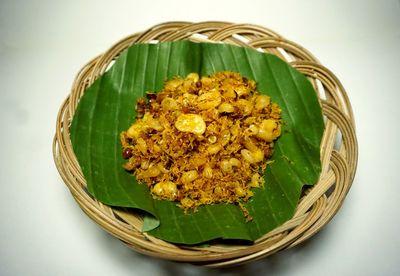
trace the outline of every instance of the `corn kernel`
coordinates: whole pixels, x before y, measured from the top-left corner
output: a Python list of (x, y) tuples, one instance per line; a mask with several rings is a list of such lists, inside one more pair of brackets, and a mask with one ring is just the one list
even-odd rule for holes
[(161, 103), (163, 109), (167, 111), (173, 111), (178, 109), (178, 105), (176, 101), (174, 99), (167, 97), (163, 99)]
[(250, 101), (243, 99), (239, 99), (237, 102), (237, 106), (243, 113), (243, 115), (250, 115), (253, 109), (253, 105)]
[(246, 192), (243, 188), (239, 187), (236, 187), (235, 190), (235, 194), (240, 197), (242, 197), (246, 196)]
[(137, 148), (144, 154), (146, 154), (147, 150), (147, 145), (144, 139), (142, 138), (138, 138), (136, 142), (137, 144)]
[(270, 97), (265, 95), (258, 95), (256, 99), (255, 108), (257, 111), (261, 111), (262, 109), (267, 108), (270, 103)]
[(128, 137), (131, 138), (137, 139), (138, 138), (140, 134), (143, 129), (143, 127), (141, 123), (135, 123), (128, 129), (127, 134)]
[(186, 183), (185, 184), (193, 182), (194, 180), (198, 178), (198, 172), (195, 170), (190, 170), (192, 171), (187, 171), (183, 173), (181, 179), (182, 183)]
[(198, 103), (197, 102), (197, 107), (202, 110), (204, 110), (214, 108), (218, 106), (221, 102), (221, 97), (220, 93), (216, 90), (212, 90), (214, 91), (207, 92), (200, 95), (197, 99)]
[(192, 162), (191, 162), (195, 168), (197, 168), (201, 166), (207, 162), (207, 159), (202, 156), (195, 156), (192, 158)]
[(151, 190), (152, 192), (153, 193), (159, 196), (161, 196), (163, 192), (163, 190), (162, 183), (160, 182), (156, 184), (155, 184)]
[(218, 142), (222, 145), (220, 146), (225, 146), (228, 142), (229, 144), (230, 138), (230, 131), (226, 129), (221, 132), (220, 138)]
[(259, 132), (259, 128), (256, 125), (252, 124), (246, 129), (246, 133), (250, 136), (255, 135)]
[(204, 75), (201, 79), (201, 81), (204, 86), (210, 86), (213, 82), (214, 81), (210, 78), (208, 77), (204, 77)]
[(187, 75), (186, 79), (192, 80), (193, 82), (197, 82), (199, 79), (199, 75), (196, 73), (191, 73)]
[(217, 153), (222, 149), (221, 145), (217, 144), (213, 144), (207, 147), (207, 152), (212, 155), (216, 154)]
[(218, 108), (218, 112), (221, 113), (230, 113), (234, 112), (234, 108), (232, 104), (224, 102), (225, 103), (220, 104)]
[(142, 178), (148, 178), (157, 177), (161, 173), (159, 169), (155, 166), (151, 166), (150, 164), (150, 167), (146, 170), (144, 170), (138, 175)]
[(183, 80), (178, 78), (176, 79), (170, 80), (166, 82), (164, 88), (165, 86), (165, 90), (168, 90), (173, 91), (179, 86), (183, 83)]
[(206, 125), (203, 119), (200, 115), (194, 114), (180, 114), (175, 123), (175, 127), (180, 131), (184, 132), (188, 132), (200, 135), (204, 133), (206, 129)]
[(249, 94), (250, 90), (248, 87), (242, 86), (240, 86), (235, 89), (235, 90), (237, 94), (239, 97), (244, 96)]
[(256, 174), (252, 174), (254, 175), (252, 176), (250, 186), (253, 187), (259, 187), (260, 185), (260, 175), (258, 173), (254, 173)]
[(151, 161), (146, 160), (144, 161), (142, 161), (141, 164), (141, 169), (146, 170), (149, 168), (150, 162)]
[(213, 171), (211, 167), (209, 166), (211, 165), (206, 164), (204, 167), (202, 175), (207, 178), (210, 179), (211, 179), (213, 175)]
[(239, 167), (241, 164), (240, 160), (239, 160), (236, 158), (231, 158), (230, 157), (229, 162), (232, 167)]
[(170, 196), (175, 197), (177, 194), (177, 187), (175, 183), (170, 181), (165, 181), (167, 182), (163, 182), (163, 188), (167, 196)]
[(257, 137), (267, 142), (271, 142), (279, 136), (280, 136), (281, 132), (281, 127), (279, 123), (276, 120), (272, 119), (266, 119), (268, 120), (263, 120), (263, 121), (260, 126), (259, 131), (256, 136)]
[(158, 170), (163, 173), (165, 174), (169, 173), (169, 170), (166, 169), (163, 164), (159, 163), (157, 165)]
[(160, 182), (154, 185), (152, 189), (151, 188), (152, 193), (162, 198), (173, 200), (177, 196), (178, 192), (178, 191), (177, 187), (175, 183), (170, 181), (165, 181), (167, 182)]
[(256, 151), (252, 152), (251, 151), (246, 149), (242, 149), (241, 152), (242, 157), (248, 162), (251, 164), (261, 162), (264, 158), (264, 154), (261, 150), (257, 149)]
[(180, 201), (182, 202), (180, 202), (183, 208), (190, 208), (194, 206), (194, 201), (187, 197), (184, 198)]
[(231, 172), (232, 170), (232, 166), (230, 162), (228, 161), (230, 160), (222, 160), (220, 164), (220, 169), (224, 172)]
[(249, 151), (254, 152), (258, 150), (258, 147), (256, 146), (251, 138), (245, 138), (244, 142), (243, 143), (244, 147), (249, 150)]
[(244, 160), (245, 160), (249, 163), (251, 164), (255, 163), (253, 155), (250, 151), (246, 149), (242, 149), (241, 152), (241, 154)]
[(254, 152), (252, 152), (255, 163), (257, 163), (263, 161), (264, 157), (264, 155), (263, 151), (262, 151), (258, 149), (259, 150), (257, 150)]
[(233, 88), (229, 88), (223, 93), (223, 97), (226, 99), (235, 99), (237, 95), (235, 91), (234, 92)]

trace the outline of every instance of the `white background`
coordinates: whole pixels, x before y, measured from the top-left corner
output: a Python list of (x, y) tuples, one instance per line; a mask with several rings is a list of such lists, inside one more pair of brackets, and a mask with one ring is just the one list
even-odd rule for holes
[[(400, 226), (399, 222), (400, 166), (399, 158), (400, 60), (400, 1), (249, 1), (137, 1), (4, 1), (0, 3), (0, 184), (0, 275), (177, 275), (181, 274), (202, 275), (222, 274), (317, 275), (399, 275)], [(80, 210), (56, 171), (52, 156), (51, 148), (58, 108), (68, 93), (76, 73), (89, 60), (104, 51), (115, 42), (130, 34), (144, 30), (158, 23), (174, 20), (198, 21), (213, 20), (258, 24), (270, 28), (310, 50), (322, 63), (336, 74), (346, 88), (354, 109), (360, 153), (358, 171), (352, 188), (338, 214), (320, 233), (305, 244), (251, 264), (226, 270), (212, 270), (154, 259), (135, 253), (100, 228)]]

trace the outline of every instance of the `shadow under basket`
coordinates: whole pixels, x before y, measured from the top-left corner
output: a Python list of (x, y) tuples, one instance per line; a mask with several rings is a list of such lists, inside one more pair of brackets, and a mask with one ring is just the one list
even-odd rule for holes
[[(108, 232), (122, 241), (132, 249), (143, 254), (169, 260), (192, 263), (213, 267), (221, 267), (245, 263), (262, 258), (284, 249), (300, 244), (315, 234), (331, 220), (341, 206), (351, 186), (356, 170), (358, 152), (353, 113), (347, 94), (339, 81), (329, 70), (322, 66), (312, 54), (302, 47), (263, 27), (249, 24), (235, 24), (224, 22), (202, 22), (198, 23), (182, 22), (168, 22), (154, 26), (146, 31), (134, 34), (118, 42), (107, 51), (86, 64), (77, 75), (70, 93), (59, 110), (53, 147), (54, 159), (59, 172), (75, 199), (86, 214)], [(105, 72), (119, 54), (134, 43), (173, 41), (186, 39), (196, 42), (208, 42), (217, 41), (260, 50), (273, 54), (286, 61), (307, 77), (317, 92), (324, 115), (325, 125), (321, 146), (322, 173), (317, 184), (304, 190), (293, 218), (251, 244), (213, 244), (207, 247), (201, 246), (187, 246), (168, 243), (141, 232), (144, 214), (128, 212), (123, 209), (109, 207), (94, 199), (87, 193), (85, 180), (73, 151), (70, 139), (69, 126), (79, 101), (85, 90), (97, 78)]]

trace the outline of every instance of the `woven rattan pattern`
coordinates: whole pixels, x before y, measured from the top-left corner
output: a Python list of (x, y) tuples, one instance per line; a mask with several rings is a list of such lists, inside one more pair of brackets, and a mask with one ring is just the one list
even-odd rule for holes
[[(223, 22), (202, 22), (198, 23), (180, 22), (168, 22), (153, 27), (146, 31), (132, 35), (115, 44), (108, 51), (94, 59), (84, 66), (75, 79), (71, 92), (62, 105), (58, 114), (53, 149), (54, 159), (59, 172), (77, 202), (85, 213), (103, 228), (133, 249), (144, 254), (170, 260), (195, 263), (213, 267), (218, 267), (244, 263), (265, 257), (283, 249), (294, 246), (306, 240), (318, 232), (323, 226), (327, 224), (339, 209), (351, 186), (356, 169), (358, 151), (353, 114), (346, 92), (337, 78), (314, 58), (312, 54), (300, 46), (263, 27), (246, 24), (235, 24)], [(120, 53), (134, 43), (183, 40), (185, 39), (197, 42), (216, 41), (254, 48), (274, 54), (292, 65), (310, 80), (318, 94), (325, 119), (325, 129), (321, 146), (322, 173), (317, 184), (304, 192), (293, 218), (271, 232), (262, 237), (251, 246), (225, 245), (214, 245), (207, 247), (178, 246), (155, 238), (141, 232), (143, 220), (140, 214), (129, 213), (106, 206), (92, 198), (86, 191), (86, 183), (72, 149), (69, 133), (69, 126), (80, 97), (88, 86), (108, 68)]]

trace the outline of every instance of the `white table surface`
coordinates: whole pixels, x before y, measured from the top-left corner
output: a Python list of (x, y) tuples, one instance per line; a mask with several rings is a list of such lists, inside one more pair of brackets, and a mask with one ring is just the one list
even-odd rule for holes
[[(400, 1), (381, 0), (371, 1), (196, 1), (96, 1), (2, 1), (0, 3), (0, 139), (1, 143), (0, 168), (1, 189), (0, 194), (0, 275), (211, 275), (215, 274), (304, 275), (400, 275), (400, 224), (399, 220), (400, 190), (399, 112), (400, 106)], [(59, 176), (54, 164), (51, 150), (57, 112), (68, 93), (75, 75), (82, 65), (123, 37), (162, 22), (174, 20), (195, 21), (214, 20), (258, 24), (270, 28), (310, 50), (322, 63), (336, 74), (346, 88), (354, 109), (359, 143), (359, 164), (354, 184), (338, 214), (318, 235), (302, 245), (251, 264), (226, 270), (213, 270), (159, 260), (135, 253), (100, 228), (81, 211)]]

